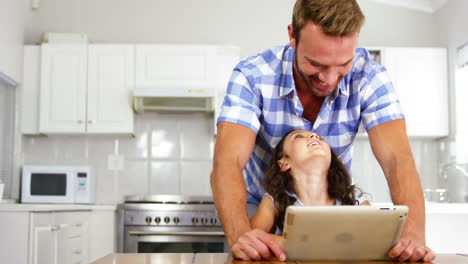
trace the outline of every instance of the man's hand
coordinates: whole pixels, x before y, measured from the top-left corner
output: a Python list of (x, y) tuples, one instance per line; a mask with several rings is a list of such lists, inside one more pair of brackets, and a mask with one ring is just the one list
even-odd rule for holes
[(425, 262), (430, 262), (436, 258), (436, 254), (429, 248), (423, 243), (413, 238), (409, 235), (405, 235), (407, 236), (402, 237), (399, 242), (395, 247), (391, 249), (388, 255), (392, 260), (397, 261), (410, 261), (412, 262), (422, 260)]
[(232, 254), (236, 258), (244, 260), (271, 260), (275, 257), (281, 261), (285, 261), (286, 257), (279, 243), (278, 239), (269, 234), (262, 230), (258, 229), (252, 229), (239, 237), (235, 243), (231, 246)]

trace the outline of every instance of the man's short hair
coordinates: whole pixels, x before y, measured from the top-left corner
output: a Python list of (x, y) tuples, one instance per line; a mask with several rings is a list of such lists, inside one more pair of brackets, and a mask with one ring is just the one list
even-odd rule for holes
[(306, 23), (311, 22), (321, 27), (322, 31), (327, 35), (335, 37), (340, 37), (347, 36), (359, 32), (364, 22), (365, 18), (356, 0), (297, 0), (295, 4), (293, 12), (292, 25), (296, 40), (298, 43), (300, 35), (300, 32)]

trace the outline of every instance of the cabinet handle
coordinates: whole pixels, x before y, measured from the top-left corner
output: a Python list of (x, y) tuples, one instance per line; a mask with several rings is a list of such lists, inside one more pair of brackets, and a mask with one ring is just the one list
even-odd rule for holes
[(92, 124), (93, 122), (93, 120), (88, 120), (88, 124)]
[(51, 227), (51, 231), (56, 231), (60, 229), (60, 226), (58, 225), (52, 225)]
[(83, 122), (83, 120), (78, 120), (77, 122), (78, 124), (82, 124)]
[(83, 225), (80, 223), (78, 223), (73, 226), (77, 227), (81, 227)]
[(81, 254), (82, 252), (82, 250), (78, 249), (77, 251), (76, 249), (74, 253), (77, 254)]

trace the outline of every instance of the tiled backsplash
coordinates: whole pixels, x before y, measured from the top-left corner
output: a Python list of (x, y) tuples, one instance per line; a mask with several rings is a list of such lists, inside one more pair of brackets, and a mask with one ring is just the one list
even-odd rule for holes
[[(214, 138), (213, 134), (212, 115), (203, 113), (171, 113), (149, 112), (143, 114), (135, 115), (135, 136), (109, 135), (77, 135), (69, 136), (59, 135), (23, 137), (23, 164), (36, 165), (90, 165), (95, 169), (97, 184), (97, 204), (114, 204), (122, 201), (124, 195), (139, 194), (174, 194), (197, 195), (210, 195), (209, 175), (212, 165)], [(111, 158), (123, 156), (123, 168), (120, 170), (109, 163)]]
[[(149, 112), (135, 115), (135, 136), (97, 135), (77, 135), (69, 136), (59, 135), (23, 137), (23, 164), (36, 165), (89, 165), (95, 168), (97, 183), (97, 204), (114, 204), (122, 201), (124, 195), (139, 194), (164, 194), (211, 195), (209, 180), (215, 139), (213, 135), (213, 116), (205, 113), (178, 113)], [(374, 202), (390, 201), (385, 178), (372, 153), (367, 139), (358, 138), (354, 150), (352, 170), (356, 183), (372, 195)], [(416, 163), (424, 188), (433, 188), (437, 186), (437, 173), (439, 165), (439, 142), (429, 139), (412, 139), (411, 144)], [(118, 156), (123, 157), (122, 169), (109, 163)]]
[[(355, 142), (353, 156), (353, 160), (351, 169), (354, 183), (362, 188), (366, 192), (370, 193), (374, 202), (391, 202), (389, 190), (385, 177), (381, 169), (372, 152), (368, 138), (358, 138)], [(438, 173), (440, 166), (440, 149), (440, 143), (436, 140), (428, 138), (411, 138), (410, 142), (416, 166), (421, 182), (423, 189), (428, 188), (437, 188), (439, 183), (438, 180)]]

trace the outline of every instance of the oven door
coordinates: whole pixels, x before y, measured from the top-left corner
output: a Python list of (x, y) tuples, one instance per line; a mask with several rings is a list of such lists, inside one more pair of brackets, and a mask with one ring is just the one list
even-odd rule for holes
[(229, 247), (221, 227), (201, 227), (161, 226), (125, 226), (124, 253), (216, 253), (229, 252)]

